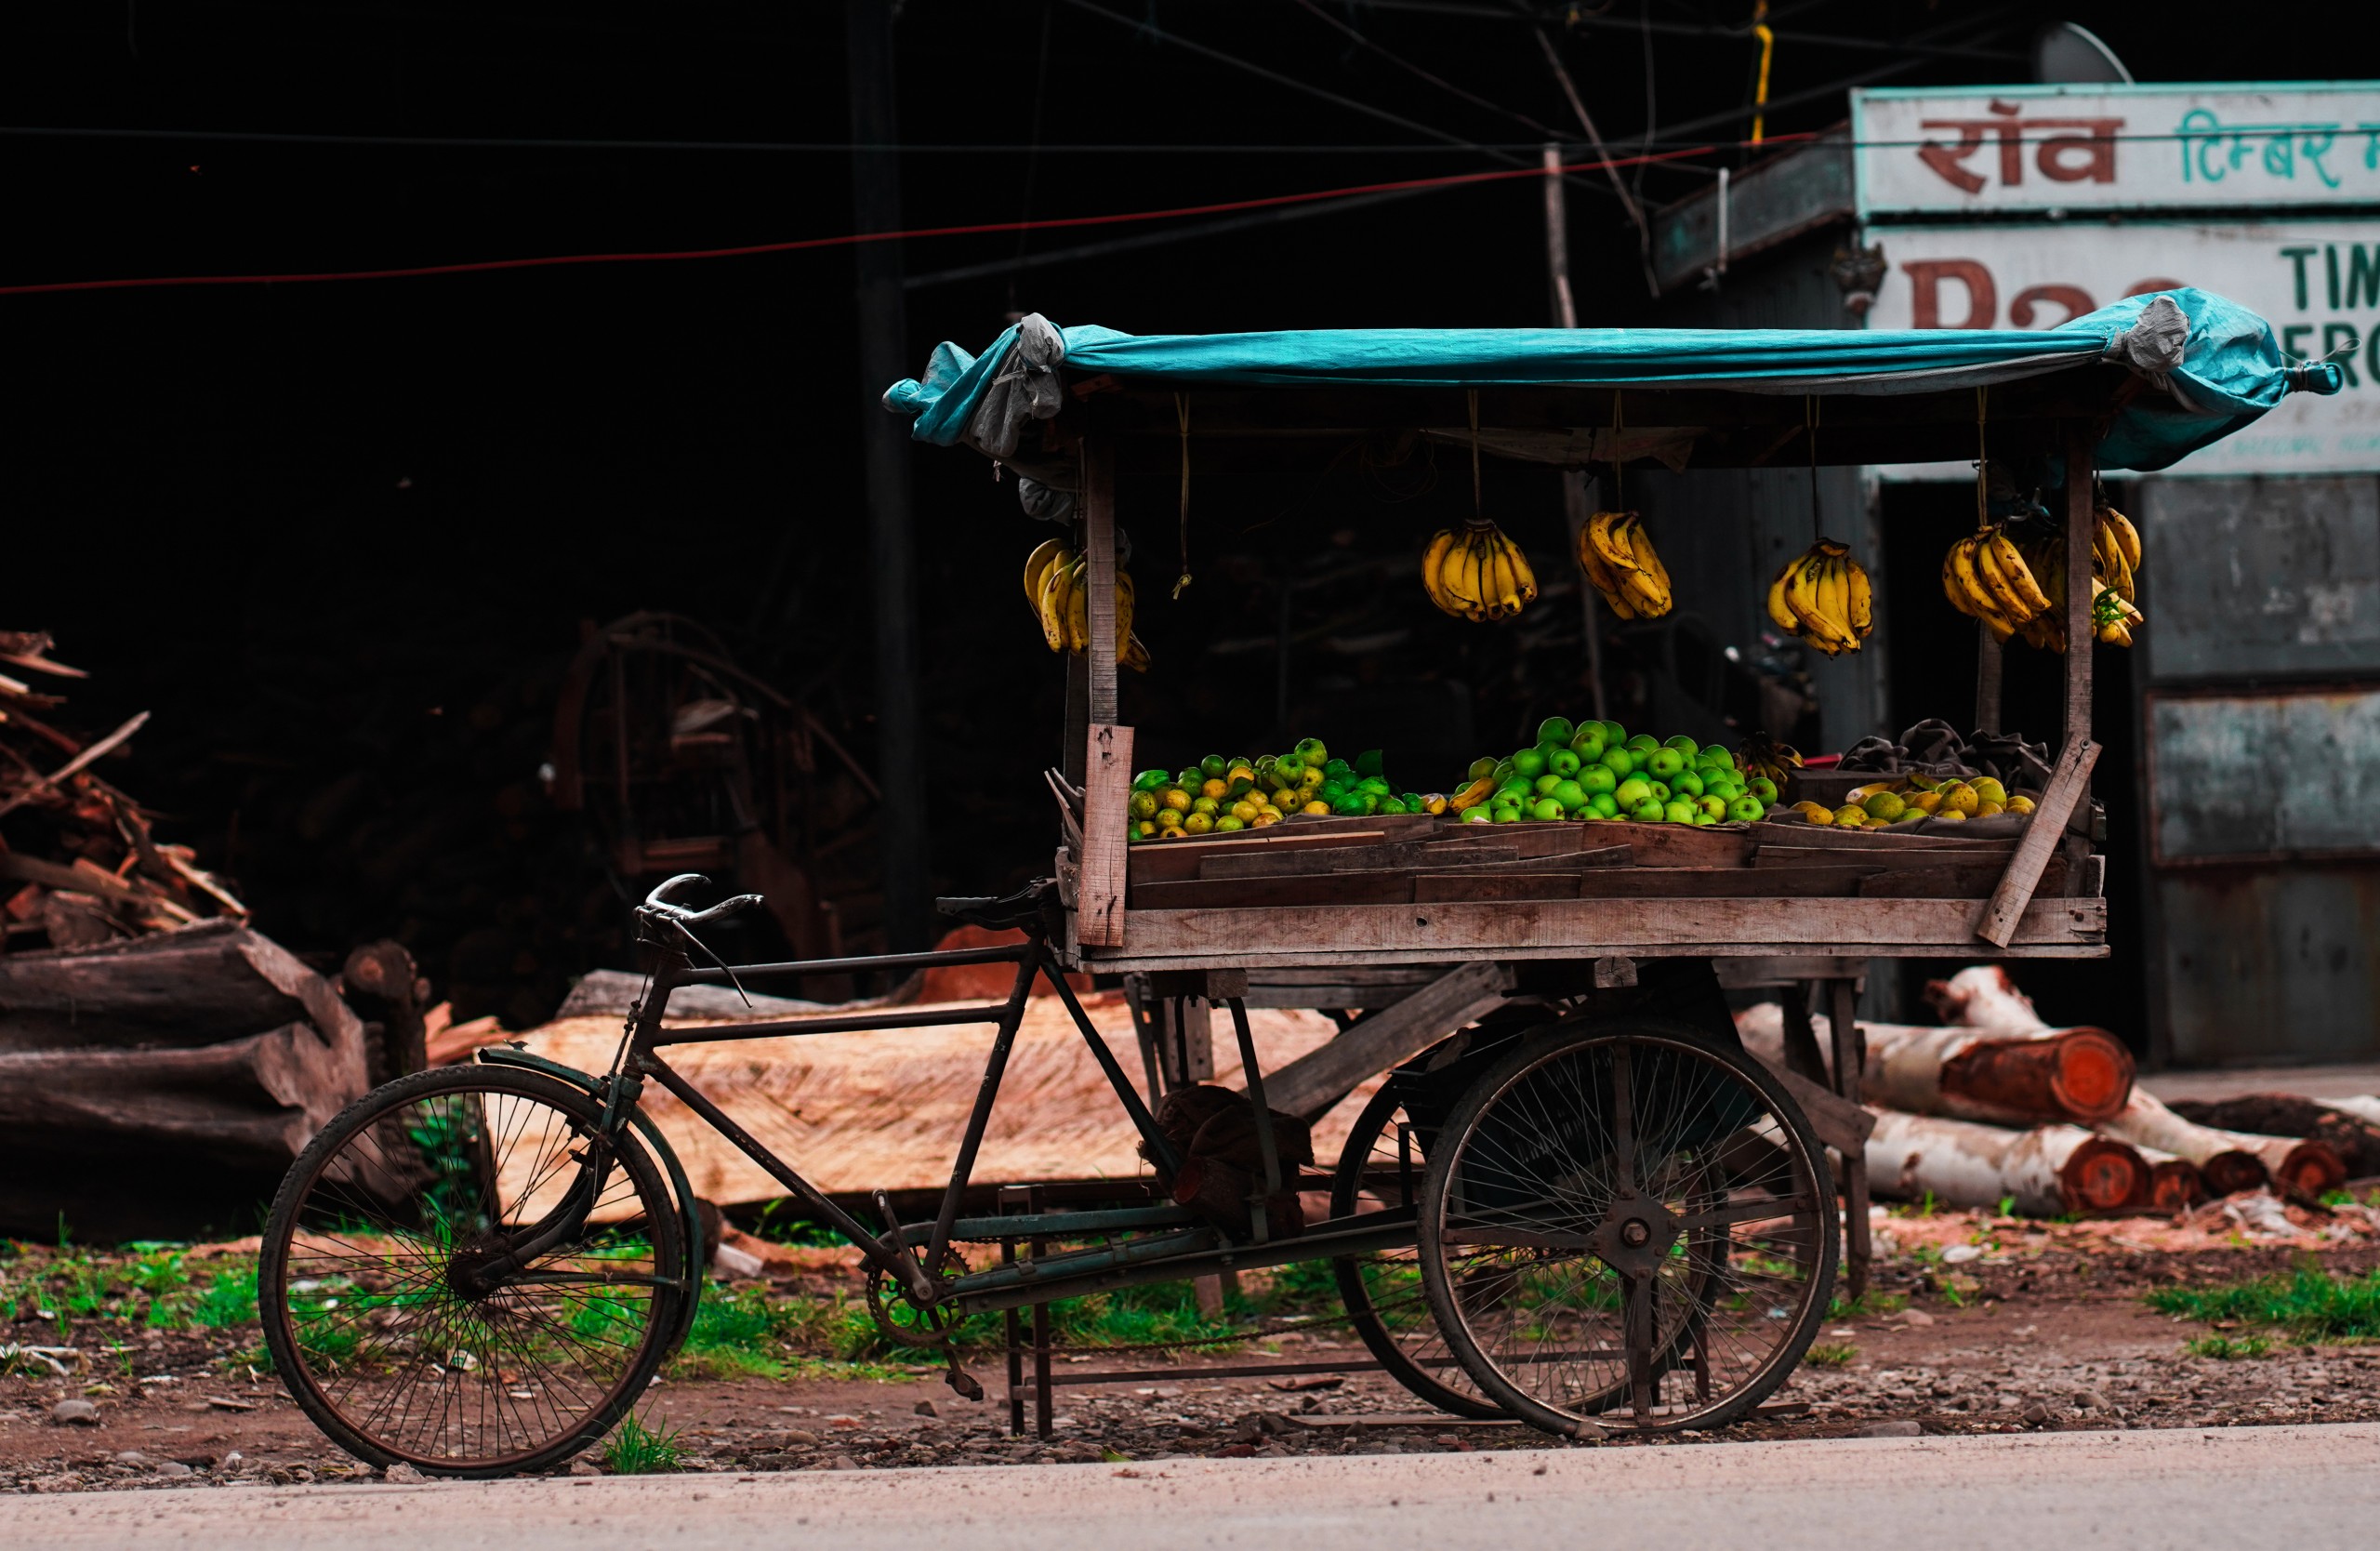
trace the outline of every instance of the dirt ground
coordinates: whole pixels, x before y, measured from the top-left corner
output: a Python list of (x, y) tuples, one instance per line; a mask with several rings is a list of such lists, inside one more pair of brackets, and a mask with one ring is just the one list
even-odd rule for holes
[[(1105, 1460), (1123, 1465), (1177, 1456), (1532, 1449), (1850, 1435), (1881, 1426), (1941, 1433), (2380, 1420), (2380, 1345), (2300, 1346), (2272, 1332), (2264, 1355), (2241, 1359), (2190, 1356), (2183, 1346), (2210, 1329), (2153, 1311), (2142, 1299), (2152, 1287), (2223, 1284), (2314, 1264), (2339, 1275), (2364, 1276), (2380, 1265), (2380, 1212), (2352, 1206), (2328, 1217), (2291, 1209), (2288, 1221), (2252, 1202), (2246, 1218), (2211, 1207), (2190, 1221), (2042, 1226), (1969, 1213), (1877, 1217), (1882, 1253), (1870, 1297), (1823, 1328), (1818, 1352), (1752, 1421), (1690, 1438), (1614, 1437), (1598, 1445), (1564, 1442), (1509, 1423), (1471, 1424), (1431, 1413), (1377, 1372), (1269, 1379), (1207, 1377), (1206, 1369), (1264, 1359), (1314, 1362), (1364, 1355), (1336, 1332), (1288, 1333), (1235, 1353), (1170, 1363), (1094, 1351), (1067, 1353), (1058, 1371), (1139, 1369), (1132, 1382), (1058, 1388), (1051, 1439), (1009, 1432), (997, 1352), (969, 1363), (991, 1392), (983, 1403), (959, 1399), (930, 1368), (819, 1369), (813, 1377), (658, 1380), (641, 1409), (649, 1424), (679, 1431), (685, 1468), (730, 1471)], [(248, 1365), (255, 1328), (140, 1330), (126, 1322), (77, 1324), (61, 1343), (54, 1324), (20, 1299), (0, 1346), (77, 1347), (65, 1376), (28, 1355), (0, 1383), (0, 1490), (35, 1491), (360, 1478), (371, 1474), (325, 1441), (269, 1374)], [(97, 1408), (87, 1422), (60, 1421), (59, 1403), (80, 1399)]]

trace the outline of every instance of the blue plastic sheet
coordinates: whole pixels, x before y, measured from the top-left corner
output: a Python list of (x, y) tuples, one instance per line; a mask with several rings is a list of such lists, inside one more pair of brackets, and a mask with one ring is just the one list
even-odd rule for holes
[[(2047, 331), (1983, 330), (1375, 329), (1135, 337), (1095, 325), (1051, 329), (1037, 318), (1008, 330), (979, 357), (947, 342), (934, 351), (924, 377), (896, 384), (884, 395), (887, 409), (915, 416), (914, 437), (935, 444), (992, 444), (978, 411), (1010, 415), (1020, 395), (993, 392), (995, 383), (1054, 367), (1179, 388), (1378, 386), (1436, 387), (1578, 386), (1717, 389), (1754, 392), (1889, 394), (1980, 386), (2118, 360), (2169, 391), (2137, 395), (2116, 414), (2096, 460), (2101, 469), (2157, 470), (2249, 424), (2293, 391), (2337, 392), (2344, 377), (2335, 364), (2289, 362), (2264, 319), (2219, 296), (2186, 288), (2130, 298)], [(1031, 347), (1020, 351), (1020, 329), (1035, 329)]]

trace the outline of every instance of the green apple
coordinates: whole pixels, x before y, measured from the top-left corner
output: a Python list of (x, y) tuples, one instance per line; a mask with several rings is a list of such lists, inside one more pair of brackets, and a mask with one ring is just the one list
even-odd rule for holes
[(1550, 743), (1567, 745), (1574, 736), (1576, 729), (1568, 719), (1555, 715), (1543, 721), (1538, 730), (1537, 739), (1540, 744)]
[(1641, 777), (1632, 776), (1619, 783), (1613, 794), (1620, 808), (1632, 814), (1639, 807), (1652, 799), (1652, 785)]
[(1738, 797), (1728, 803), (1726, 815), (1731, 821), (1750, 823), (1761, 820), (1764, 815), (1765, 809), (1760, 800), (1753, 796)]
[(1583, 762), (1579, 753), (1566, 747), (1555, 749), (1548, 757), (1548, 770), (1566, 777), (1575, 776)]
[(1664, 816), (1663, 805), (1647, 797), (1644, 802), (1630, 810), (1630, 818), (1641, 822), (1661, 822)]
[(1615, 796), (1611, 791), (1599, 791), (1590, 795), (1589, 805), (1600, 816), (1606, 819), (1615, 818), (1620, 810)]
[(1669, 823), (1691, 824), (1698, 810), (1692, 802), (1684, 799), (1674, 799), (1664, 804), (1663, 816)]
[(1590, 793), (1611, 792), (1617, 788), (1620, 777), (1610, 767), (1600, 762), (1583, 765), (1577, 777), (1580, 785)]
[(1679, 772), (1670, 777), (1668, 783), (1675, 794), (1697, 798), (1703, 796), (1707, 789), (1703, 777), (1691, 770)]
[(1765, 776), (1754, 776), (1747, 783), (1746, 789), (1749, 796), (1758, 799), (1763, 804), (1774, 804), (1778, 800), (1778, 789), (1771, 780)]
[(1541, 796), (1529, 807), (1528, 814), (1531, 818), (1540, 821), (1557, 821), (1565, 817), (1564, 805), (1556, 799), (1551, 796)]
[(1514, 751), (1510, 761), (1515, 774), (1527, 776), (1532, 779), (1544, 773), (1546, 768), (1545, 756), (1542, 750), (1533, 747)]
[(1646, 765), (1658, 777), (1666, 779), (1678, 774), (1686, 768), (1686, 761), (1682, 753), (1673, 748), (1661, 747), (1651, 751)]
[(1620, 776), (1625, 777), (1636, 770), (1638, 762), (1634, 751), (1623, 747), (1607, 748), (1601, 757), (1601, 762)]

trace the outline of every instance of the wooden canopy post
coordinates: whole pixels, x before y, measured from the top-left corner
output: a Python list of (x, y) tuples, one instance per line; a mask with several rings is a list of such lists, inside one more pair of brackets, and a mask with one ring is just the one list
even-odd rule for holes
[[(2092, 471), (2095, 439), (2089, 422), (2069, 419), (2064, 426), (2064, 456), (2066, 474), (2067, 634), (2064, 734), (2066, 747), (2089, 741), (2092, 726), (2094, 645), (2092, 565), (2095, 528)], [(2082, 800), (2087, 813), (2087, 787)]]
[(1988, 625), (1978, 621), (1977, 627), (1978, 652), (1975, 698), (1975, 727), (1978, 732), (1996, 733), (2001, 730), (2003, 700), (2003, 645)]
[(1115, 445), (1111, 432), (1095, 421), (1084, 435), (1081, 502), (1088, 579), (1086, 678), (1087, 740), (1084, 760), (1084, 840), (1078, 899), (1077, 940), (1087, 946), (1119, 948), (1124, 945), (1124, 904), (1127, 878), (1125, 823), (1130, 779), (1132, 729), (1117, 725), (1117, 562)]

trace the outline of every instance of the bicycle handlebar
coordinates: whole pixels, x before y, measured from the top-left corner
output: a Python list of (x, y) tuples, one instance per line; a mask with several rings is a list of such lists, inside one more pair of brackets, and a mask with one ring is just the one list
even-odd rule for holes
[(657, 885), (648, 895), (638, 914), (648, 914), (684, 928), (690, 928), (721, 919), (763, 902), (763, 896), (758, 894), (747, 894), (731, 896), (706, 909), (695, 911), (670, 902), (667, 896), (684, 886), (706, 884), (710, 881), (703, 875), (688, 873), (677, 875)]

